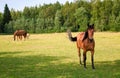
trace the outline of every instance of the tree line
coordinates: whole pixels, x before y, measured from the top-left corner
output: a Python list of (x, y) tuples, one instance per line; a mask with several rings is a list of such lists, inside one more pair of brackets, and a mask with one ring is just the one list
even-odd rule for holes
[(69, 28), (73, 31), (85, 31), (87, 24), (89, 23), (93, 24), (94, 23), (96, 31), (120, 31), (120, 0), (93, 0), (89, 1), (85, 0), (76, 0), (73, 2), (68, 2), (68, 0), (65, 4), (61, 4), (57, 1), (56, 3), (52, 4), (47, 4), (31, 7), (25, 7), (23, 11), (16, 11), (13, 9), (9, 10), (9, 9), (6, 3), (4, 10), (4, 13), (0, 13), (0, 33), (13, 33), (15, 30), (22, 29), (26, 30), (27, 32), (34, 33), (40, 33), (59, 32), (64, 32)]

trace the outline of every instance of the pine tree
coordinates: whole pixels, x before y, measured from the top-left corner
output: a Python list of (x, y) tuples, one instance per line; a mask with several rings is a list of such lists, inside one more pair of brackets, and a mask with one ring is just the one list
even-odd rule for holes
[(0, 31), (1, 33), (1, 29), (2, 21), (2, 16), (3, 16), (1, 12), (0, 14)]
[(5, 32), (5, 24), (6, 24), (10, 23), (8, 22), (12, 20), (9, 8), (8, 7), (6, 3), (4, 9), (2, 24), (1, 27), (2, 34), (3, 33)]

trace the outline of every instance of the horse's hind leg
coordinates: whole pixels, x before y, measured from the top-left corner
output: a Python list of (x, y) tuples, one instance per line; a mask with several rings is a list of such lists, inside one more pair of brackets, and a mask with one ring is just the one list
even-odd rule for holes
[(18, 36), (20, 37), (20, 40), (22, 40), (22, 36)]
[(82, 65), (81, 59), (81, 55), (80, 48), (78, 48), (78, 54), (80, 65)]

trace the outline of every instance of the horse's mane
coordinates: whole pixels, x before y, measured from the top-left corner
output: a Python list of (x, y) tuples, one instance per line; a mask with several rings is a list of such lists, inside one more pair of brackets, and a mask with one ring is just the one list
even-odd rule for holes
[(83, 41), (87, 38), (88, 38), (88, 31), (85, 32), (82, 42)]

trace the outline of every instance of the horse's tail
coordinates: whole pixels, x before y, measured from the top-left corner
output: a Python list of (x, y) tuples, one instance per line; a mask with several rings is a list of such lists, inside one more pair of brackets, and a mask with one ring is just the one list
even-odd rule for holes
[(69, 40), (75, 42), (73, 41), (77, 41), (77, 37), (72, 37), (71, 31), (69, 30), (67, 30), (68, 35), (69, 39)]

